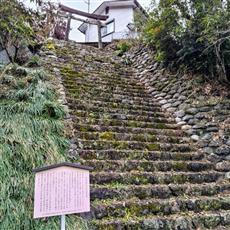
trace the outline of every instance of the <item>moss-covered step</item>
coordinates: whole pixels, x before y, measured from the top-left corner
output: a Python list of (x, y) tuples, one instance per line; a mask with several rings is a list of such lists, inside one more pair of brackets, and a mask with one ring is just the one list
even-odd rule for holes
[[(165, 113), (156, 111), (157, 112), (147, 111), (138, 110), (128, 109), (109, 108), (103, 107), (99, 107), (89, 104), (85, 103), (84, 105), (79, 105), (77, 106), (74, 104), (75, 100), (70, 98), (68, 98), (69, 106), (73, 112), (75, 110), (83, 110), (88, 112), (97, 113), (95, 112), (108, 113), (114, 113), (127, 114), (139, 116), (159, 117), (166, 117), (166, 115)], [(178, 128), (181, 126), (177, 126)]]
[(84, 165), (84, 164), (93, 167), (95, 173), (96, 172), (104, 171), (123, 172), (135, 171), (150, 172), (159, 172), (157, 171), (164, 172), (176, 171), (187, 172), (200, 172), (205, 171), (212, 170), (215, 168), (213, 163), (203, 161), (186, 161), (188, 162), (180, 161), (157, 161), (137, 160), (83, 160), (79, 161)]
[(129, 98), (136, 97), (143, 98), (143, 97), (147, 99), (151, 99), (151, 97), (150, 96), (146, 96), (144, 92), (132, 91), (125, 91), (122, 89), (117, 89), (110, 87), (104, 88), (100, 86), (90, 86), (86, 84), (75, 84), (77, 85), (71, 88), (66, 88), (69, 92), (73, 92), (77, 89), (81, 88), (85, 90), (86, 92), (89, 91), (94, 92), (107, 93), (113, 92), (116, 95), (125, 95), (131, 97)]
[(200, 213), (204, 211), (221, 211), (230, 209), (230, 194), (222, 194), (221, 197), (217, 196), (206, 197), (204, 196), (198, 197), (200, 196), (190, 197), (192, 196), (185, 197), (181, 197), (166, 199), (151, 199), (141, 200), (137, 198), (128, 199), (124, 200), (106, 200), (104, 201), (96, 200), (91, 203), (91, 215), (97, 219), (101, 219), (111, 217), (125, 218), (127, 212), (129, 212), (131, 216), (137, 216), (158, 215), (165, 216), (183, 212), (193, 211), (195, 213)]
[(159, 110), (160, 112), (161, 108), (156, 102), (150, 102), (146, 100), (142, 101), (138, 100), (139, 99), (133, 100), (132, 100), (128, 97), (120, 95), (117, 97), (113, 98), (111, 93), (107, 94), (98, 94), (96, 90), (96, 94), (95, 91), (89, 92), (84, 91), (80, 88), (76, 88), (76, 89), (70, 91), (72, 92), (67, 91), (66, 93), (67, 97), (75, 99), (80, 99), (84, 101), (97, 101), (102, 102), (109, 105), (116, 103), (116, 104), (138, 106), (143, 106), (146, 108), (154, 108)]
[(103, 74), (99, 73), (95, 74), (93, 74), (89, 72), (82, 72), (76, 71), (78, 72), (71, 71), (71, 72), (66, 74), (62, 72), (62, 77), (64, 84), (66, 84), (68, 86), (74, 86), (76, 82), (79, 86), (79, 84), (86, 84), (90, 86), (94, 85), (107, 86), (116, 86), (120, 88), (127, 89), (133, 89), (137, 91), (145, 91), (144, 87), (136, 84), (136, 83), (131, 82), (128, 80), (120, 78), (120, 79), (116, 77), (117, 78), (108, 78), (108, 74), (106, 77), (107, 79), (104, 78)]
[[(82, 101), (82, 104), (78, 103), (79, 104), (75, 104), (75, 99), (71, 98), (68, 98), (69, 106), (72, 111), (77, 110), (81, 110), (88, 111), (94, 113), (94, 112), (109, 113), (118, 113), (135, 115), (140, 116), (161, 117), (165, 117), (166, 114), (162, 112), (156, 111), (155, 112), (151, 111), (146, 111), (130, 109), (123, 109), (103, 107), (100, 107), (89, 104)], [(179, 126), (178, 126), (176, 127), (181, 127)]]
[(126, 133), (106, 132), (76, 132), (75, 137), (86, 140), (92, 140), (97, 141), (101, 140), (114, 141), (130, 141), (149, 142), (153, 142), (172, 143), (188, 143), (190, 139), (182, 137), (181, 138), (173, 136), (161, 135), (155, 134), (157, 135), (145, 134), (138, 134)]
[(206, 212), (199, 213), (189, 212), (181, 213), (163, 217), (154, 215), (149, 215), (142, 217), (131, 216), (129, 212), (126, 212), (126, 216), (123, 218), (115, 218), (111, 217), (100, 220), (96, 220), (91, 222), (91, 230), (116, 230), (120, 229), (143, 230), (199, 230), (197, 229), (206, 230), (226, 230), (230, 229), (230, 220), (229, 222), (230, 211), (217, 211), (219, 212), (211, 211), (204, 211)]
[(119, 75), (115, 72), (111, 73), (98, 72), (94, 71), (91, 72), (81, 68), (75, 66), (71, 67), (65, 66), (67, 67), (62, 68), (61, 70), (61, 74), (63, 74), (63, 81), (67, 80), (71, 81), (72, 80), (76, 80), (80, 83), (84, 82), (85, 78), (87, 83), (104, 84), (110, 84), (117, 85), (123, 87), (128, 87), (141, 90), (144, 90), (145, 88), (142, 84), (138, 84), (134, 79), (134, 81), (129, 78), (128, 78), (123, 75)]
[[(126, 102), (122, 103), (108, 102), (93, 100), (94, 99), (89, 100), (74, 98), (74, 96), (72, 96), (73, 101), (74, 99), (74, 103), (77, 107), (79, 105), (81, 106), (85, 104), (86, 105), (91, 105), (99, 107), (113, 108), (117, 108), (123, 110), (121, 109), (126, 109), (146, 111), (154, 112), (158, 111), (159, 113), (160, 109), (160, 108), (156, 106), (146, 106), (142, 105), (128, 104)], [(75, 94), (75, 91), (74, 92)]]
[[(76, 117), (77, 118), (81, 119), (82, 117), (86, 119), (102, 119), (106, 120), (107, 119), (111, 120), (114, 119), (123, 121), (124, 120), (134, 121), (147, 122), (156, 123), (154, 122), (161, 123), (175, 123), (173, 118), (159, 117), (140, 116), (137, 116), (129, 114), (116, 113), (112, 113), (90, 112), (82, 110), (76, 110), (73, 112)], [(177, 131), (177, 135), (180, 136), (184, 135), (184, 133), (180, 129), (181, 135)]]
[(207, 172), (142, 172), (136, 171), (120, 173), (122, 172), (93, 172), (91, 175), (91, 184), (106, 184), (111, 183), (134, 184), (139, 185), (144, 184), (166, 184), (175, 183), (179, 184), (190, 183), (197, 183), (201, 184), (204, 183), (217, 182), (220, 178), (224, 178), (225, 174), (220, 172), (212, 171)]
[[(91, 91), (85, 92), (87, 91), (80, 90), (80, 88), (76, 88), (73, 94), (68, 93), (68, 89), (67, 91), (67, 95), (72, 96), (74, 95), (75, 97), (80, 95), (81, 96), (85, 96), (81, 98), (90, 99), (92, 99), (92, 97), (95, 99), (107, 101), (113, 101), (118, 103), (121, 101), (125, 100), (128, 102), (143, 105), (141, 104), (145, 105), (159, 107), (160, 109), (160, 107), (157, 102), (156, 102), (152, 99), (148, 99), (141, 97), (130, 97), (126, 95), (117, 94), (112, 92), (102, 92), (98, 90)], [(77, 95), (76, 93), (77, 91)]]
[[(90, 73), (72, 72), (70, 76), (70, 74), (68, 74), (63, 77), (63, 81), (68, 89), (68, 87), (76, 86), (74, 85), (76, 84), (81, 84), (86, 85), (86, 84), (90, 86), (95, 85), (99, 85), (105, 87), (114, 87), (129, 91), (129, 89), (135, 90), (135, 92), (140, 91), (144, 91), (144, 87), (142, 86), (137, 85), (133, 83), (131, 84), (128, 80), (127, 82), (120, 80), (122, 81), (117, 80), (117, 81), (111, 79), (107, 81), (100, 79), (97, 76), (95, 77), (91, 75), (88, 74)], [(100, 76), (102, 75), (97, 75)]]
[[(120, 82), (127, 81), (129, 84), (136, 83), (135, 85), (140, 85), (136, 79), (132, 78), (132, 75), (128, 74), (125, 74), (125, 73), (121, 71), (120, 73), (118, 69), (115, 70), (111, 65), (112, 68), (110, 72), (106, 71), (101, 68), (99, 68), (95, 69), (95, 65), (93, 68), (87, 70), (84, 68), (82, 68), (82, 66), (76, 62), (72, 63), (72, 66), (65, 65), (62, 71), (63, 77), (65, 77), (66, 73), (68, 74), (69, 71), (71, 71), (83, 73), (88, 73), (93, 77), (97, 76), (106, 80), (112, 81), (114, 80)], [(57, 67), (57, 65), (53, 65), (56, 67)], [(60, 66), (59, 67), (60, 69)]]
[(86, 118), (88, 117), (84, 118), (83, 117), (79, 118), (76, 117), (74, 120), (75, 123), (80, 124), (96, 125), (107, 126), (116, 126), (121, 127), (119, 126), (125, 127), (138, 128), (149, 129), (147, 128), (156, 129), (177, 129), (179, 126), (176, 124), (172, 123), (168, 123), (154, 122), (155, 123), (150, 122), (146, 122), (130, 120), (126, 120), (110, 119), (104, 119)]
[(88, 101), (93, 99), (94, 100), (103, 101), (106, 103), (113, 103), (131, 105), (143, 105), (147, 107), (155, 108), (155, 110), (160, 111), (161, 111), (161, 108), (157, 103), (153, 102), (148, 102), (147, 100), (143, 103), (138, 101), (140, 100), (138, 99), (131, 101), (130, 97), (124, 96), (125, 95), (115, 94), (117, 95), (114, 99), (113, 96), (115, 96), (110, 93), (106, 93), (106, 94), (100, 92), (100, 90), (97, 90), (95, 89), (91, 91), (84, 91), (84, 88), (76, 88), (76, 89), (71, 91), (71, 94), (67, 89), (66, 94), (67, 98), (71, 99), (76, 100), (82, 99), (82, 101)]
[(95, 159), (100, 160), (119, 160), (123, 159), (138, 160), (144, 160), (157, 161), (155, 160), (166, 161), (172, 160), (175, 161), (198, 161), (204, 159), (205, 155), (205, 154), (197, 152), (175, 152), (167, 151), (169, 152), (161, 151), (150, 151), (146, 150), (142, 151), (136, 150), (117, 150), (113, 149), (107, 150), (83, 150), (77, 149), (77, 153), (82, 159), (89, 160)]
[(195, 147), (189, 144), (173, 144), (169, 143), (153, 142), (149, 142), (129, 141), (105, 141), (107, 140), (99, 141), (98, 141), (77, 139), (76, 138), (76, 142), (79, 148), (87, 150), (87, 149), (96, 150), (116, 149), (121, 150), (141, 150), (158, 151), (160, 150), (165, 151), (169, 151), (176, 152), (181, 151), (179, 152), (193, 151)]
[(180, 196), (207, 196), (220, 195), (226, 193), (230, 193), (230, 185), (228, 181), (224, 181), (218, 184), (214, 183), (194, 184), (180, 184), (158, 185), (153, 185), (149, 184), (145, 185), (129, 185), (125, 184), (113, 183), (105, 185), (91, 185), (91, 200), (100, 199), (106, 200), (107, 199), (130, 199), (134, 197), (141, 199), (145, 199), (150, 198), (148, 199), (158, 198), (163, 199), (175, 197)]
[[(141, 91), (139, 90), (134, 91), (134, 89), (131, 91), (127, 90), (129, 89), (124, 87), (122, 88), (117, 86), (111, 85), (98, 85), (96, 84), (95, 86), (86, 84), (77, 84), (75, 80), (75, 83), (72, 82), (73, 80), (70, 81), (70, 80), (65, 79), (64, 84), (66, 88), (70, 90), (74, 90), (77, 88), (85, 88), (87, 93), (87, 89), (92, 88), (96, 89), (100, 89), (104, 90), (101, 92), (104, 93), (104, 94), (114, 92), (114, 93), (119, 92), (120, 95), (125, 95), (123, 96), (129, 97), (130, 100), (132, 98), (128, 95), (132, 95), (132, 93), (136, 93)], [(143, 101), (150, 101), (148, 95), (146, 98), (143, 92), (142, 94), (142, 99), (140, 98), (136, 98)], [(127, 92), (129, 93), (127, 96)]]
[(126, 90), (130, 92), (141, 92), (141, 91), (145, 92), (143, 87), (142, 86), (134, 85), (135, 84), (130, 85), (129, 83), (121, 81), (120, 82), (99, 80), (97, 76), (88, 75), (91, 73), (83, 73), (75, 72), (77, 73), (73, 73), (72, 72), (73, 76), (67, 75), (66, 74), (64, 78), (63, 76), (63, 81), (66, 86), (67, 87), (71, 87), (77, 85), (86, 85), (90, 87), (95, 86), (100, 86), (104, 88), (109, 88), (111, 87)]
[(178, 129), (161, 129), (158, 127), (157, 129), (151, 128), (130, 127), (120, 126), (113, 126), (97, 125), (81, 124), (80, 122), (76, 122), (74, 125), (75, 129), (76, 129), (81, 132), (111, 132), (129, 134), (129, 133), (138, 134), (143, 134), (143, 133), (151, 135), (161, 135), (174, 136), (178, 134), (178, 137), (182, 136), (181, 135), (181, 131), (178, 127)]
[[(83, 72), (89, 72), (93, 75), (98, 75), (96, 74), (100, 73), (100, 76), (111, 79), (113, 78), (123, 80), (127, 79), (132, 82), (136, 82), (133, 77), (132, 72), (132, 68), (130, 69), (127, 65), (125, 69), (121, 67), (125, 67), (119, 65), (120, 68), (115, 67), (115, 65), (117, 66), (117, 64), (111, 63), (109, 59), (107, 63), (103, 63), (103, 65), (107, 64), (110, 69), (110, 72), (108, 72), (108, 67), (106, 70), (105, 67), (101, 67), (100, 64), (94, 65), (90, 65), (93, 63), (88, 63), (90, 69), (86, 68), (79, 63), (78, 60), (74, 60), (74, 61), (67, 62), (62, 64), (61, 68), (66, 70), (67, 69)], [(52, 63), (56, 68), (60, 68), (60, 64), (58, 67), (57, 63)], [(81, 57), (79, 61), (83, 61)]]

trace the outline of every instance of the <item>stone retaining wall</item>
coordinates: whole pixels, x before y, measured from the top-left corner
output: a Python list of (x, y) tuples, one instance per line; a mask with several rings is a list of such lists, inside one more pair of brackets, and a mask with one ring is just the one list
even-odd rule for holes
[(195, 142), (199, 145), (201, 151), (207, 153), (207, 159), (218, 164), (215, 166), (221, 171), (230, 171), (230, 105), (230, 99), (226, 97), (222, 97), (218, 95), (212, 96), (205, 95), (204, 91), (208, 88), (202, 88), (200, 76), (190, 76), (186, 74), (172, 74), (160, 64), (154, 61), (154, 52), (143, 46), (131, 51), (124, 56), (126, 61), (131, 62), (136, 72), (136, 77), (144, 84), (146, 88), (153, 96), (153, 100), (162, 105), (161, 106), (163, 111), (167, 112), (170, 116), (174, 117), (176, 122), (181, 125), (181, 127), (191, 138)]

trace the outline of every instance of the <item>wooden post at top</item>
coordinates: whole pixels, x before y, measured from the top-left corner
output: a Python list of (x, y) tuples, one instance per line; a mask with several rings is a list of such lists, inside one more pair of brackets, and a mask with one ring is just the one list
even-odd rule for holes
[(70, 29), (71, 24), (72, 14), (69, 14), (68, 17), (67, 25), (65, 37), (65, 40), (68, 41), (69, 39), (70, 30), (71, 28)]
[(102, 28), (101, 23), (100, 21), (97, 21), (98, 31), (98, 48), (101, 49), (103, 48), (102, 38), (101, 29)]

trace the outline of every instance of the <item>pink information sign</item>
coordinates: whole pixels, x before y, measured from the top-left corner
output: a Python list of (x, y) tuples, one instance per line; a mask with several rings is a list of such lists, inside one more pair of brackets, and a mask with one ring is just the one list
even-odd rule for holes
[(35, 179), (35, 190), (34, 213), (34, 218), (40, 218), (54, 216), (86, 212), (90, 212), (90, 187), (89, 170), (84, 169), (75, 167), (63, 166), (51, 168), (45, 170), (36, 172)]

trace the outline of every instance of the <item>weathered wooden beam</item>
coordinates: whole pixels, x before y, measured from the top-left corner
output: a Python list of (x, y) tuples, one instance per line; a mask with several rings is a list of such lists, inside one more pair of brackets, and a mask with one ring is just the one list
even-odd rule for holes
[(66, 30), (65, 39), (67, 42), (69, 40), (69, 36), (71, 28), (70, 29), (71, 24), (71, 20), (72, 16), (70, 13), (67, 17), (68, 17), (67, 26)]
[(104, 21), (108, 19), (108, 16), (104, 15), (92, 14), (81, 11), (65, 6), (61, 4), (59, 4), (59, 8), (63, 11), (70, 13), (79, 15), (85, 17), (93, 19), (100, 20)]
[(97, 24), (98, 28), (98, 48), (101, 49), (103, 48), (102, 37), (101, 30), (102, 26), (100, 21), (98, 21), (98, 26)]
[[(98, 21), (94, 20), (87, 20), (73, 16), (74, 15), (71, 15), (71, 19), (79, 21), (85, 23), (89, 24), (98, 25)], [(59, 17), (68, 18), (68, 15), (64, 15), (58, 14)], [(107, 24), (101, 23), (101, 26), (105, 26)]]

